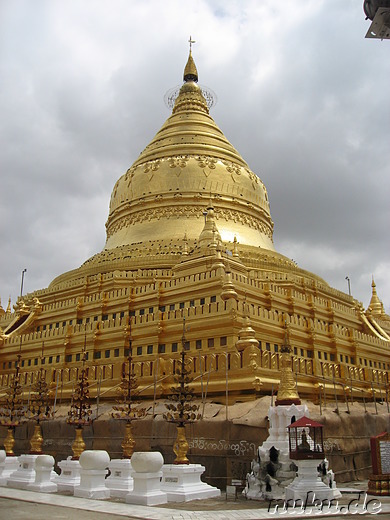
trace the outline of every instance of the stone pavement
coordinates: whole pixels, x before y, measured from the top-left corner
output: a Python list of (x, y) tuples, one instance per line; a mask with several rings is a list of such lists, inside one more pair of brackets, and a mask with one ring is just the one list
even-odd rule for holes
[[(170, 503), (165, 506), (150, 507), (133, 505), (118, 501), (105, 500), (101, 501), (78, 498), (67, 495), (38, 493), (10, 488), (0, 487), (0, 520), (39, 520), (53, 518), (57, 520), (112, 520), (116, 517), (121, 518), (147, 520), (257, 520), (277, 518), (319, 518), (330, 514), (317, 513), (308, 506), (307, 511), (297, 510), (280, 511), (272, 513), (268, 511), (268, 504), (264, 502), (249, 501), (242, 498), (226, 501), (224, 497), (218, 499), (198, 500), (190, 502), (176, 504)], [(368, 504), (368, 512), (363, 513), (363, 498), (350, 509), (349, 513), (360, 513), (356, 518), (372, 518), (372, 514), (376, 511), (390, 519), (390, 497), (376, 497), (374, 502)], [(353, 488), (341, 488), (343, 495), (339, 502), (339, 510), (333, 509), (331, 513), (333, 519), (344, 518), (348, 511), (348, 503), (357, 498), (359, 489), (365, 489), (364, 483), (353, 483), (358, 485)], [(370, 495), (367, 500), (374, 499)]]

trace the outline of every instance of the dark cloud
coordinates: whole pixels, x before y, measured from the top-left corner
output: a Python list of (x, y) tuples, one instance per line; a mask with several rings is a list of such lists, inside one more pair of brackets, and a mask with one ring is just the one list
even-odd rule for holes
[(96, 0), (79, 2), (7, 0), (0, 6), (0, 165), (2, 174), (0, 215), (2, 246), (0, 289), (3, 306), (10, 293), (14, 302), (20, 289), (20, 272), (27, 266), (25, 285), (27, 291), (43, 288), (58, 274), (77, 267), (104, 246), (109, 199), (114, 184), (141, 152), (169, 115), (162, 101), (165, 92), (180, 82), (188, 51), (187, 41), (190, 33), (197, 42), (193, 48), (201, 82), (217, 92), (219, 102), (211, 114), (254, 171), (263, 179), (269, 192), (277, 249), (341, 290), (347, 291), (345, 276), (350, 276), (354, 296), (368, 305), (372, 273), (375, 277), (379, 294), (389, 311), (390, 299), (388, 231), (389, 217), (389, 165), (388, 41), (364, 40), (368, 25), (359, 2), (332, 0), (318, 2), (289, 0), (277, 4), (273, 1), (200, 1), (190, 5), (176, 0), (138, 2)]

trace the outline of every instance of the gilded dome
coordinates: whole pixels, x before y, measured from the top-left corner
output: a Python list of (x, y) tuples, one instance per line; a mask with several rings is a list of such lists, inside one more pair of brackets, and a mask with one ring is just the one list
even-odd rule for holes
[(218, 228), (223, 242), (233, 242), (235, 235), (240, 244), (258, 247), (273, 251), (273, 228), (266, 189), (259, 177), (251, 171), (247, 164), (227, 139), (209, 114), (207, 103), (197, 82), (197, 72), (191, 53), (184, 72), (184, 83), (175, 102), (172, 113), (160, 130), (129, 169), (117, 182), (112, 193), (108, 219), (106, 225), (107, 237), (105, 249), (111, 249), (145, 241), (182, 241), (186, 233), (189, 241), (197, 240), (203, 228), (205, 210), (211, 198), (213, 204)]

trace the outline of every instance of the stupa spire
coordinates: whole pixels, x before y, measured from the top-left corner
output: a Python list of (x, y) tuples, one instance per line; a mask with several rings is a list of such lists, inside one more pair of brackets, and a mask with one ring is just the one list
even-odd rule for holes
[(192, 81), (197, 82), (198, 80), (198, 74), (196, 66), (192, 56), (192, 44), (196, 42), (190, 37), (189, 41), (190, 47), (188, 60), (187, 62), (184, 71), (183, 79), (185, 82)]
[(204, 227), (199, 237), (198, 242), (198, 247), (203, 251), (215, 251), (219, 244), (221, 244), (222, 240), (214, 219), (215, 215), (214, 211), (214, 207), (211, 200), (205, 213), (205, 222)]
[(11, 297), (9, 297), (8, 303), (6, 311), (6, 315), (8, 316), (11, 315), (12, 311), (11, 310)]
[(286, 322), (285, 327), (285, 335), (284, 342), (280, 350), (279, 366), (280, 376), (280, 382), (277, 397), (275, 404), (276, 406), (281, 405), (301, 404), (294, 379), (291, 361), (293, 360), (291, 355), (292, 351), (290, 343), (288, 326)]
[(370, 309), (372, 315), (378, 317), (384, 314), (384, 310), (382, 301), (379, 298), (377, 293), (376, 286), (374, 279), (374, 277), (372, 277), (372, 295), (371, 300), (369, 306), (369, 311)]

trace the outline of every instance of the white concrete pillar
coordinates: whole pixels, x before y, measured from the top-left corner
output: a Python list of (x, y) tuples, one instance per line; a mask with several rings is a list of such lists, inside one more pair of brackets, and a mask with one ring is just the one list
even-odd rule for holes
[(105, 478), (108, 472), (107, 468), (109, 464), (110, 460), (109, 454), (103, 450), (85, 450), (80, 456), (79, 462), (81, 467), (80, 478), (80, 484), (74, 487), (74, 496), (98, 500), (110, 498), (110, 491), (105, 484)]
[(57, 492), (57, 484), (51, 480), (53, 468), (54, 468), (54, 458), (49, 455), (42, 454), (37, 456), (35, 463), (35, 474), (36, 472), (35, 482), (31, 483), (27, 486), (27, 489), (32, 491), (50, 493)]
[(126, 502), (131, 504), (148, 505), (157, 505), (167, 503), (167, 494), (161, 490), (162, 467), (164, 462), (163, 455), (159, 452), (135, 452), (130, 460), (134, 471), (133, 476), (134, 485), (132, 491), (126, 495)]

